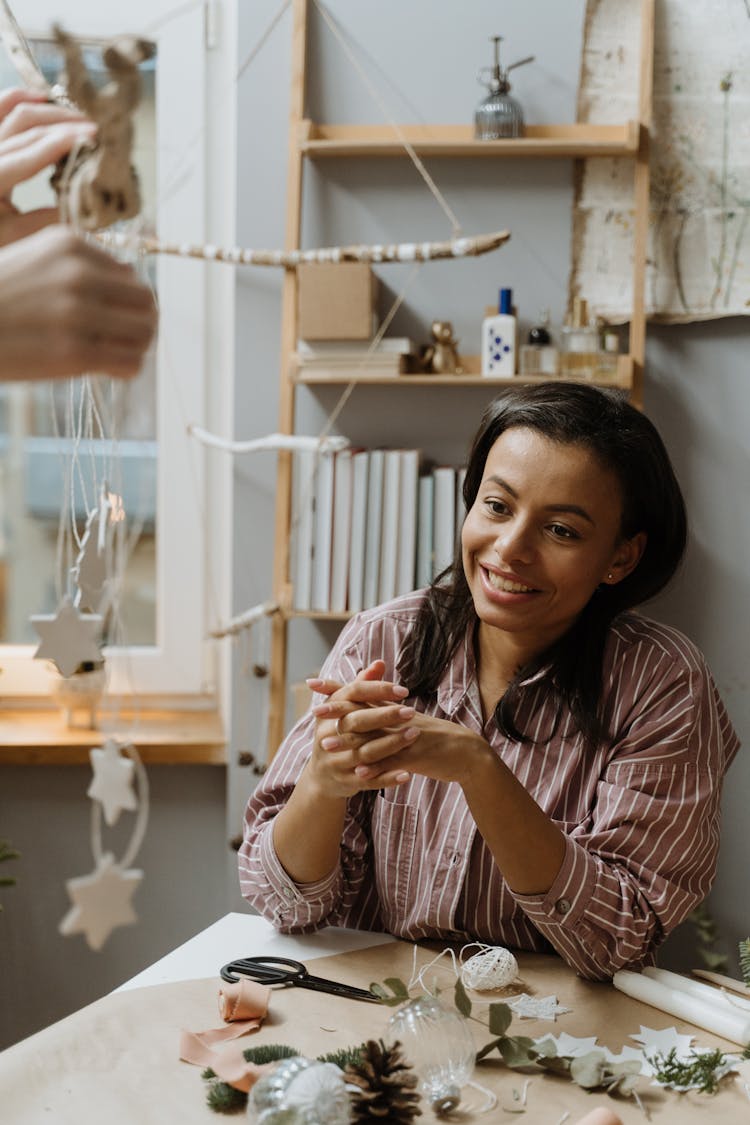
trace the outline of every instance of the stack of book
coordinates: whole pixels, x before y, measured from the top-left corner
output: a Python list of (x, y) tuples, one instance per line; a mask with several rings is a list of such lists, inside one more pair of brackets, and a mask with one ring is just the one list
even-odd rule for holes
[(464, 510), (460, 492), (464, 471), (449, 467), (420, 470), (420, 452), (415, 449), (346, 449), (336, 453), (321, 454), (305, 451), (295, 453), (290, 569), (293, 583), (293, 608), (299, 611), (342, 614), (369, 608), (432, 582), (433, 577), (451, 563)]
[(317, 378), (337, 379), (362, 374), (390, 377), (407, 372), (409, 360), (415, 349), (413, 341), (402, 337), (383, 337), (376, 345), (371, 341), (311, 341), (299, 340), (297, 344), (296, 363), (298, 376), (313, 375)]

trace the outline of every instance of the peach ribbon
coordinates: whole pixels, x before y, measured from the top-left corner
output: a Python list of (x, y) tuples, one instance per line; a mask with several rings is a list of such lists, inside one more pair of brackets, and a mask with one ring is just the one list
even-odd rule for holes
[(242, 1044), (234, 1043), (222, 1051), (216, 1049), (217, 1044), (230, 1040), (235, 1040), (260, 1026), (267, 1013), (271, 990), (266, 986), (242, 977), (238, 982), (225, 984), (220, 989), (218, 997), (219, 1012), (226, 1025), (199, 1032), (182, 1031), (180, 1039), (180, 1058), (189, 1063), (213, 1069), (218, 1077), (241, 1091), (247, 1092), (259, 1077), (269, 1069), (268, 1065), (258, 1066), (244, 1060)]

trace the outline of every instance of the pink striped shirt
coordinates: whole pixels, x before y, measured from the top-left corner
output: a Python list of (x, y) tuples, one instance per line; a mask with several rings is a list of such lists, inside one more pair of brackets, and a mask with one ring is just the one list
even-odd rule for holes
[[(458, 649), (434, 696), (403, 701), (419, 710), (463, 725), (480, 733), (565, 835), (567, 849), (560, 871), (547, 894), (513, 894), (476, 827), (459, 786), (416, 775), (403, 786), (350, 798), (337, 868), (315, 884), (295, 885), (281, 866), (272, 844), (272, 820), (286, 801), (311, 752), (315, 721), (309, 713), (292, 729), (248, 804), (239, 863), (241, 890), (249, 902), (283, 931), (308, 931), (327, 924), (386, 931), (408, 940), (480, 941), (542, 952), (552, 947), (579, 973), (589, 978), (609, 978), (618, 968), (649, 963), (658, 944), (708, 894), (714, 875), (719, 842), (721, 779), (740, 745), (702, 656), (680, 632), (631, 613), (614, 622), (606, 648), (603, 682), (605, 713), (614, 737), (587, 755), (568, 715), (553, 734), (553, 706), (542, 685), (529, 685), (518, 725), (536, 741), (519, 744), (500, 735), (492, 716), (483, 724), (471, 634)], [(424, 594), (418, 592), (359, 615), (347, 623), (320, 674), (346, 683), (374, 659), (383, 659), (391, 679)]]

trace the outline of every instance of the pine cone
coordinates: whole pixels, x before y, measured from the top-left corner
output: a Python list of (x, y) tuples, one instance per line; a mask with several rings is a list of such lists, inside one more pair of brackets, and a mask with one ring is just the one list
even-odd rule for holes
[(418, 1084), (418, 1077), (403, 1058), (399, 1043), (388, 1046), (382, 1041), (369, 1040), (362, 1050), (360, 1061), (347, 1066), (343, 1074), (347, 1082), (358, 1087), (358, 1092), (352, 1094), (353, 1125), (374, 1120), (386, 1121), (394, 1125), (408, 1125), (422, 1113), (418, 1105), (420, 1097), (415, 1088)]

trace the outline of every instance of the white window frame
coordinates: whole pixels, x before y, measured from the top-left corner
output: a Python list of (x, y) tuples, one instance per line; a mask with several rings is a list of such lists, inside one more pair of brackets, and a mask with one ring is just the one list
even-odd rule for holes
[[(226, 660), (215, 644), (206, 644), (207, 631), (228, 616), (231, 581), (231, 458), (207, 453), (186, 431), (190, 422), (231, 435), (234, 334), (234, 272), (232, 266), (209, 266), (182, 258), (159, 256), (157, 266), (160, 318), (157, 352), (157, 514), (156, 645), (105, 649), (111, 693), (170, 697), (227, 690)], [(173, 0), (131, 0), (125, 7), (86, 0), (65, 0), (65, 29), (80, 36), (105, 39), (121, 33), (141, 34), (157, 42), (157, 232), (163, 241), (233, 245), (235, 220), (236, 119), (234, 90), (228, 81), (236, 69), (236, 0), (223, 2), (220, 22), (215, 1), (178, 10)], [(50, 672), (46, 662), (33, 660), (34, 646), (0, 646), (3, 696), (37, 695), (49, 691)], [(58, 0), (25, 0), (16, 14), (27, 35), (47, 35), (60, 10)]]

